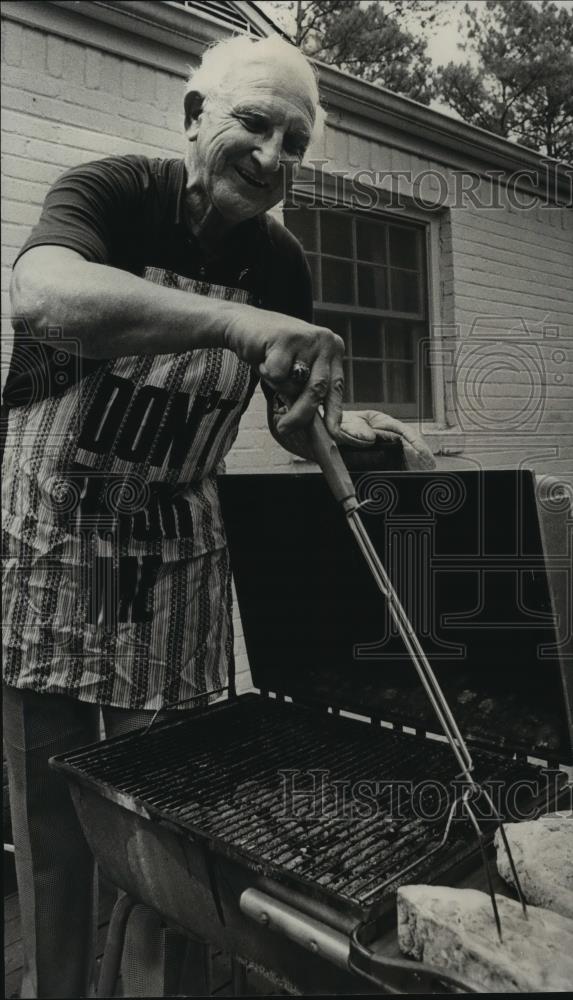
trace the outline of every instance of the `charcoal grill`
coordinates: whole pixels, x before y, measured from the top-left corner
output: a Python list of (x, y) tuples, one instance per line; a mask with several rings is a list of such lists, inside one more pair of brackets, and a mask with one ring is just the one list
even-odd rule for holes
[[(387, 991), (423, 992), (456, 988), (436, 973), (392, 957), (391, 935), (396, 887), (405, 882), (455, 882), (478, 863), (475, 836), (462, 812), (455, 812), (446, 836), (446, 819), (463, 786), (452, 751), (436, 731), (434, 715), (348, 536), (343, 520), (320, 476), (225, 476), (219, 484), (255, 694), (235, 696), (182, 717), (54, 759), (67, 776), (87, 837), (105, 874), (135, 899), (154, 907), (169, 923), (257, 964), (288, 988), (306, 993)], [(389, 567), (473, 755), (477, 780), (490, 789), (501, 814), (524, 819), (550, 809), (567, 777), (560, 766), (572, 763), (571, 730), (572, 681), (567, 589), (572, 581), (566, 558), (571, 531), (570, 508), (555, 489), (540, 494), (529, 472), (431, 474), (364, 472), (354, 478), (368, 532)], [(479, 821), (485, 833), (493, 819), (483, 812)]]

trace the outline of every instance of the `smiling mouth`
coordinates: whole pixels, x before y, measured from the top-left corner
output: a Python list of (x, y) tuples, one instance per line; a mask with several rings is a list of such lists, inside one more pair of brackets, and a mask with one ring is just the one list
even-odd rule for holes
[(244, 181), (251, 186), (258, 189), (267, 189), (267, 184), (261, 181), (254, 177), (250, 174), (239, 167), (235, 165), (235, 170)]

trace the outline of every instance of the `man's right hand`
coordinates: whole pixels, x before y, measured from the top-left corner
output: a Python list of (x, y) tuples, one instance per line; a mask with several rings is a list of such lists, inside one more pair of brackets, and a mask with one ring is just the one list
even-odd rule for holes
[[(345, 348), (343, 340), (331, 330), (279, 313), (251, 308), (248, 312), (238, 310), (230, 317), (225, 334), (225, 346), (232, 350), (244, 361), (255, 367), (263, 380), (291, 404), (288, 411), (278, 418), (277, 431), (286, 433), (308, 425), (312, 420), (320, 404), (324, 405), (325, 422), (331, 435), (337, 436), (342, 416), (342, 404), (344, 388), (343, 357)], [(298, 384), (291, 379), (294, 361), (305, 362), (310, 372), (307, 384)]]

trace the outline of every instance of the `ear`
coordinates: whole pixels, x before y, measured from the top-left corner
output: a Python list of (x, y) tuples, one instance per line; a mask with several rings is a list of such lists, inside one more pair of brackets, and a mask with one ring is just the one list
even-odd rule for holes
[(203, 95), (196, 91), (190, 91), (185, 96), (184, 100), (185, 122), (185, 130), (189, 139), (194, 139), (199, 125), (199, 121), (203, 108), (204, 100)]

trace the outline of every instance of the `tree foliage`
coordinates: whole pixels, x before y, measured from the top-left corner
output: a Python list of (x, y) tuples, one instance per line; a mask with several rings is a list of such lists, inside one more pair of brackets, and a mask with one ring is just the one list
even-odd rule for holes
[(406, 25), (407, 18), (411, 15), (424, 17), (429, 25), (435, 21), (439, 11), (433, 0), (395, 0), (389, 3), (374, 2), (364, 5), (346, 0), (298, 0), (292, 6), (296, 27), (293, 39), (307, 55), (327, 63), (332, 64), (365, 80), (389, 88), (395, 92), (428, 104), (434, 93), (434, 87), (430, 61), (426, 53), (426, 40), (422, 37), (416, 38)]
[(450, 63), (438, 70), (437, 81), (440, 96), (465, 120), (559, 159), (573, 160), (573, 12), (546, 0), (537, 5), (527, 0), (487, 0), (487, 2), (463, 7), (468, 41), (461, 48), (472, 52), (473, 60), (460, 64)]
[[(573, 11), (548, 0), (480, 0), (464, 4), (447, 0), (313, 0), (279, 1), (275, 6), (279, 16), (288, 10), (288, 29), (297, 45), (308, 55), (427, 105), (436, 95), (466, 121), (560, 159), (573, 161)], [(460, 37), (466, 40), (458, 47), (469, 58), (434, 69), (427, 54), (427, 37), (431, 32), (461, 8)]]

